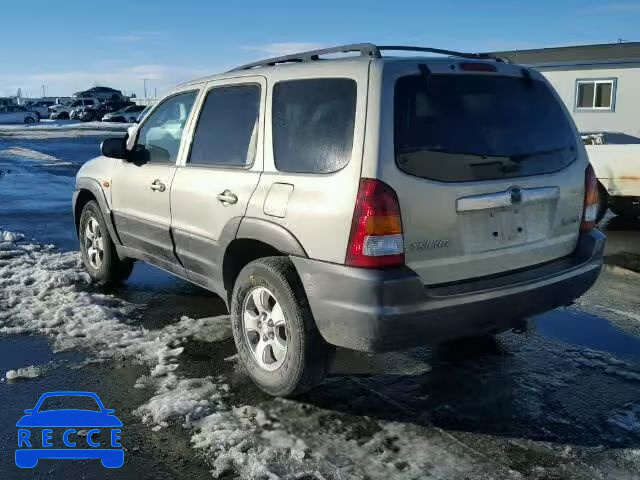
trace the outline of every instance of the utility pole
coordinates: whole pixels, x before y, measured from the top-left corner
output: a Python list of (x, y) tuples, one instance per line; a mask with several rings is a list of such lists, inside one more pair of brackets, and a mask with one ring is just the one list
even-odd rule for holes
[(45, 85), (43, 82), (42, 86), (43, 98), (46, 97)]
[(147, 81), (150, 79), (144, 78), (143, 77), (144, 94), (144, 97), (146, 100), (147, 96)]

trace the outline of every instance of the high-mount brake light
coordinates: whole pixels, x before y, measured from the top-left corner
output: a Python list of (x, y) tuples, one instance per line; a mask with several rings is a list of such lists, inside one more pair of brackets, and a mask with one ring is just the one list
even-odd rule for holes
[(482, 62), (464, 62), (459, 65), (461, 71), (489, 72), (497, 72), (497, 68), (493, 64)]

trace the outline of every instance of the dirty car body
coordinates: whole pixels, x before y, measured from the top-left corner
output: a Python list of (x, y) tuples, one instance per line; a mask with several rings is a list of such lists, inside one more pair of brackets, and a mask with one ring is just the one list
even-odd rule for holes
[[(524, 318), (570, 303), (592, 285), (600, 272), (605, 239), (592, 222), (593, 184), (587, 154), (568, 112), (546, 80), (533, 70), (484, 57), (463, 54), (444, 57), (383, 57), (377, 47), (366, 44), (342, 49), (360, 53), (350, 58), (317, 61), (325, 51), (259, 63), (182, 85), (157, 104), (125, 141), (113, 140), (103, 146), (104, 155), (85, 164), (78, 174), (73, 209), (82, 242), (82, 210), (89, 200), (98, 204), (119, 260), (141, 259), (215, 292), (226, 301), (242, 326), (254, 321), (234, 309), (253, 305), (237, 283), (259, 278), (262, 266), (246, 277), (241, 273), (263, 258), (286, 257), (289, 266), (283, 274), (298, 292), (295, 305), (309, 309), (304, 321), (312, 324), (326, 344), (368, 351), (394, 350), (461, 337), (496, 333), (518, 326)], [(263, 285), (274, 287), (276, 305), (282, 298), (274, 279), (267, 273)], [(296, 338), (288, 322), (279, 348)], [(213, 107), (221, 112), (243, 112), (239, 117), (217, 118)], [(258, 339), (273, 339), (274, 331), (260, 327)], [(251, 375), (260, 384), (264, 372)], [(283, 263), (268, 261), (267, 270)]]

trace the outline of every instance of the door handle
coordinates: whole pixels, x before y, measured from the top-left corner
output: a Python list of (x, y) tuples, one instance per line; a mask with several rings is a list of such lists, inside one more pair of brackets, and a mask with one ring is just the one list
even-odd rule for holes
[(217, 199), (222, 203), (225, 204), (233, 204), (237, 203), (238, 199), (238, 197), (228, 189), (223, 192), (217, 195)]
[(151, 190), (156, 191), (163, 192), (167, 189), (166, 188), (165, 184), (163, 183), (158, 179), (157, 179), (152, 182), (150, 186)]

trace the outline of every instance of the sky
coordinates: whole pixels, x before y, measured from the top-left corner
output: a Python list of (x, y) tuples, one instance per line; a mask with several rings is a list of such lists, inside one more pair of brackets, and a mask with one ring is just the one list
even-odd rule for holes
[(95, 85), (111, 86), (143, 98), (145, 84), (148, 96), (159, 95), (176, 84), (258, 59), (312, 48), (358, 42), (428, 46), (467, 51), (484, 51), (528, 48), (640, 40), (640, 0), (538, 0), (525, 2), (516, 0), (405, 0), (385, 1), (367, 0), (324, 0), (317, 2), (278, 0), (243, 1), (189, 0), (113, 0), (99, 2), (88, 0), (1, 0), (0, 5), (0, 96), (14, 95), (20, 87), (24, 96), (41, 96), (44, 88), (47, 96), (64, 96)]

